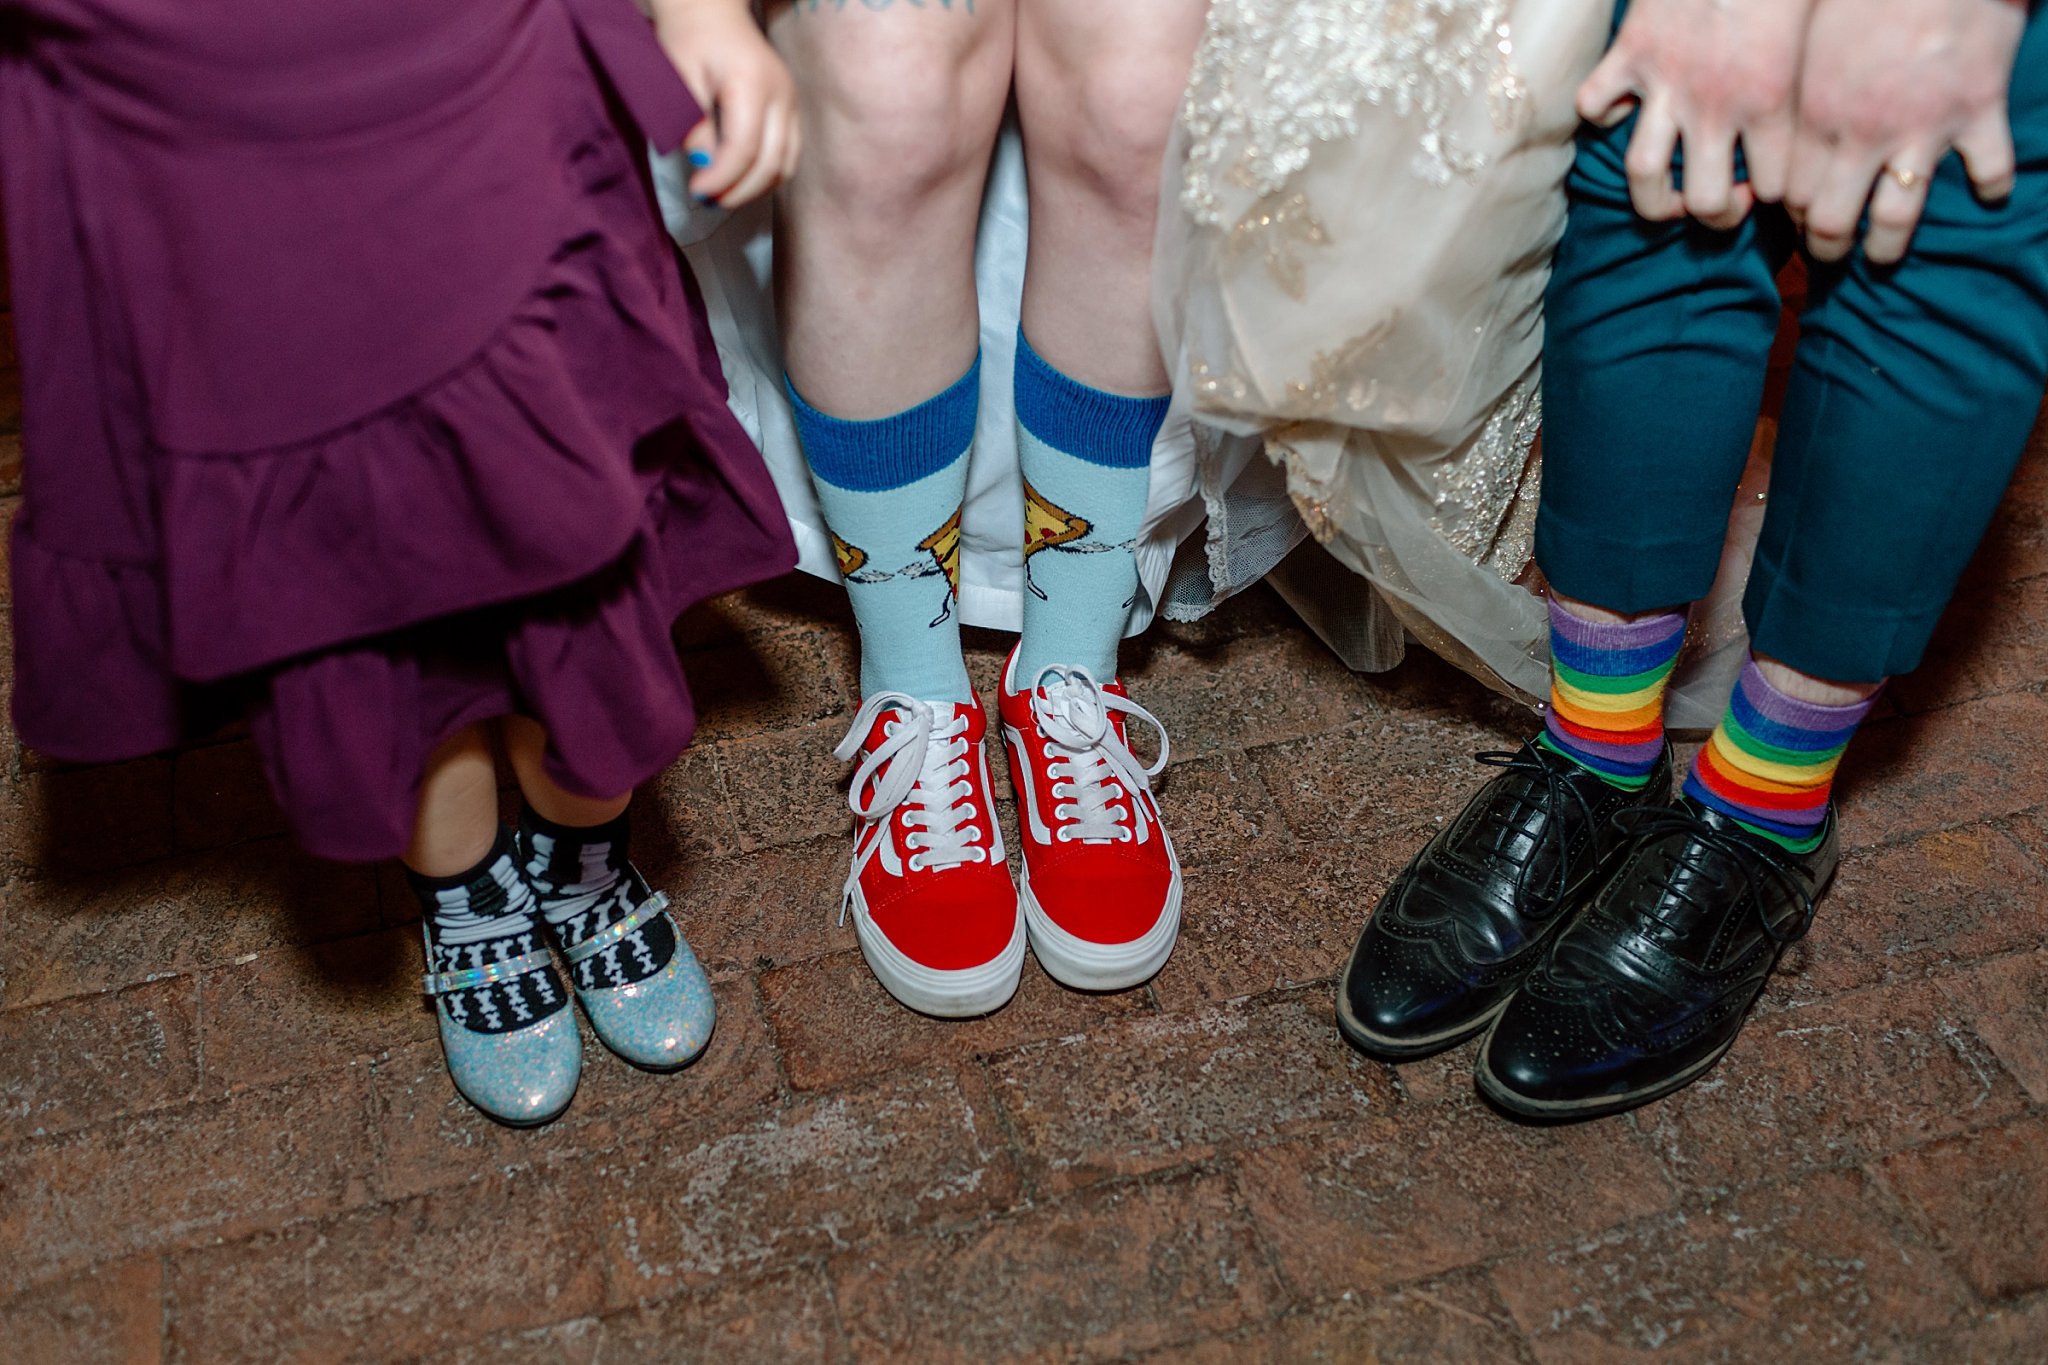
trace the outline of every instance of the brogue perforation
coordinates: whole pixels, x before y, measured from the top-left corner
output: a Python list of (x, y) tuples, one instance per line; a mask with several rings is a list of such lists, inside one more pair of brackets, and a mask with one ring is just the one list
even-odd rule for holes
[(1339, 984), (1336, 1016), (1346, 1037), (1363, 1050), (1391, 1060), (1418, 1057), (1448, 1048), (1484, 1030), (1526, 978), (1597, 880), (1602, 863), (1626, 842), (1613, 818), (1623, 811), (1658, 807), (1670, 785), (1669, 752), (1640, 792), (1617, 787), (1553, 750), (1531, 743), (1516, 752), (1479, 754), (1480, 762), (1501, 769), (1398, 875), (1367, 921)]
[(1667, 806), (1623, 814), (1627, 842), (1578, 914), (1499, 1016), (1482, 1050), (1476, 1076), (1482, 1093), (1510, 1112), (1537, 1118), (1584, 1118), (1624, 1110), (1678, 1090), (1710, 1069), (1730, 1047), (1786, 946), (1803, 935), (1839, 857), (1833, 814), (1829, 813), (1818, 847), (1796, 854), (1682, 795)]

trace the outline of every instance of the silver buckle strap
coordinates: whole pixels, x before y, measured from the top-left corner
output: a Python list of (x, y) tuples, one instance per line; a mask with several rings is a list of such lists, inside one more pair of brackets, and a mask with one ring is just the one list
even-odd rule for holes
[(628, 914), (577, 944), (563, 948), (563, 956), (572, 965), (582, 962), (615, 945), (669, 906), (669, 898), (665, 892), (656, 892)]
[(425, 992), (432, 997), (489, 984), (506, 981), (544, 969), (552, 964), (552, 955), (544, 949), (517, 957), (487, 964), (480, 967), (448, 972), (426, 974), (422, 979)]

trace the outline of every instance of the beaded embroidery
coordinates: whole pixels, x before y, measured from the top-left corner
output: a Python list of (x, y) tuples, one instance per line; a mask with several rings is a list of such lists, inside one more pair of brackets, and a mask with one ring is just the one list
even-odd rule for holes
[(1483, 88), (1496, 126), (1506, 129), (1527, 92), (1514, 70), (1507, 0), (1213, 0), (1181, 114), (1190, 142), (1181, 195), (1182, 206), (1199, 224), (1222, 224), (1221, 181), (1248, 191), (1262, 205), (1308, 164), (1315, 144), (1357, 136), (1364, 106), (1381, 106), (1416, 120), (1421, 131), (1413, 169), (1425, 180), (1441, 185), (1484, 164), (1448, 130), (1462, 102)]

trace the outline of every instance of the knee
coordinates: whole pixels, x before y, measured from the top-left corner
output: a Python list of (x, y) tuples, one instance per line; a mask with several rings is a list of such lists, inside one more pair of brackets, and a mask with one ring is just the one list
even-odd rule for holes
[(1003, 91), (992, 96), (961, 70), (908, 70), (893, 63), (825, 72), (807, 89), (805, 115), (819, 131), (807, 144), (803, 176), (811, 180), (810, 191), (853, 224), (889, 222), (917, 214), (921, 205), (950, 190), (973, 192), (983, 176), (1002, 113)]
[(1106, 60), (1068, 70), (1057, 95), (1037, 101), (1025, 130), (1032, 174), (1053, 177), (1066, 197), (1082, 199), (1113, 220), (1125, 222), (1148, 238), (1158, 205), (1163, 158), (1187, 75), (1182, 65), (1164, 61)]

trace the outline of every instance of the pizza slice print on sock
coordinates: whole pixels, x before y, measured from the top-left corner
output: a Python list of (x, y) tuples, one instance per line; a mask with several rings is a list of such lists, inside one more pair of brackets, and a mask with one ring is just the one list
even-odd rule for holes
[(937, 530), (919, 542), (918, 548), (930, 555), (937, 571), (945, 576), (949, 586), (949, 591), (938, 616), (929, 624), (936, 627), (947, 619), (957, 598), (959, 583), (962, 524), (962, 511), (956, 509), (950, 518)]
[(828, 528), (832, 541), (838, 569), (842, 580), (852, 580), (868, 561), (869, 557), (867, 552), (850, 543)]
[(1043, 496), (1027, 479), (1023, 485), (1025, 500), (1024, 556), (1026, 585), (1039, 599), (1046, 600), (1048, 595), (1032, 581), (1030, 560), (1040, 551), (1064, 547), (1088, 535), (1092, 528), (1091, 522), (1060, 507)]

